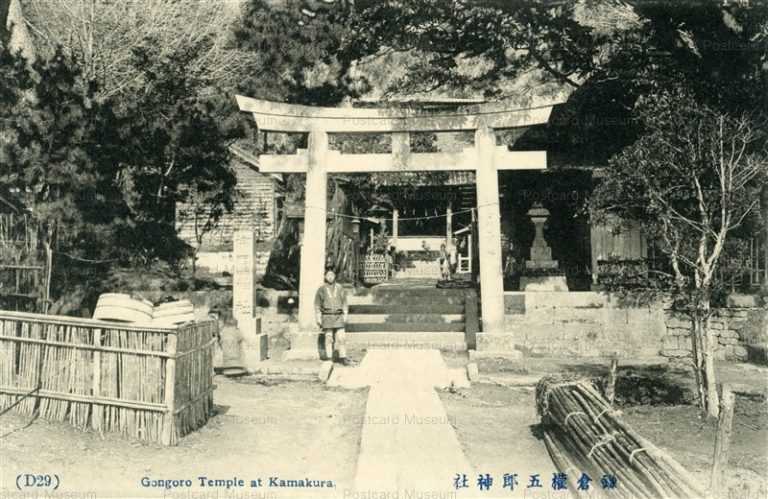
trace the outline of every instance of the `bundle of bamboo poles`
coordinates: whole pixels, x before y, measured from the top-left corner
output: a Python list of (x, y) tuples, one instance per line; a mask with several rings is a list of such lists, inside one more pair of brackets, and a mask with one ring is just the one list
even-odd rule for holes
[(581, 378), (547, 377), (539, 381), (536, 390), (537, 410), (542, 419), (544, 438), (548, 450), (556, 466), (568, 475), (571, 491), (577, 491), (577, 480), (584, 472), (597, 481), (605, 475), (613, 475), (617, 479), (616, 487), (603, 489), (608, 496), (634, 498), (704, 498), (703, 492), (684, 468), (669, 455), (638, 434), (623, 421), (620, 416), (601, 395), (591, 380)]

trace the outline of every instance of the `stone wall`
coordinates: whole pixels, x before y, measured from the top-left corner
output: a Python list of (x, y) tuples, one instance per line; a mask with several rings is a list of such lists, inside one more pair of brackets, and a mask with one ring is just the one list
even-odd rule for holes
[(604, 293), (592, 292), (517, 292), (505, 292), (505, 330), (513, 334), (516, 347), (528, 356), (604, 357), (614, 355), (623, 358), (654, 358), (660, 355), (662, 340), (666, 333), (663, 308), (657, 306), (630, 304)]
[[(761, 307), (730, 307), (716, 310), (710, 321), (710, 327), (717, 339), (716, 358), (720, 360), (745, 361), (749, 359), (749, 345), (765, 343), (765, 321), (768, 310)], [(661, 355), (671, 359), (680, 360), (690, 358), (692, 349), (690, 336), (692, 327), (690, 318), (681, 314), (667, 310), (666, 315), (667, 334), (663, 340)]]
[[(690, 319), (669, 309), (661, 302), (649, 304), (632, 303), (606, 293), (592, 292), (561, 293), (557, 292), (507, 292), (505, 296), (505, 330), (513, 334), (515, 346), (528, 356), (546, 356), (603, 357), (613, 355), (626, 358), (649, 358), (662, 357), (672, 360), (683, 361), (691, 356)], [(768, 309), (754, 304), (746, 306), (742, 303), (717, 310), (710, 323), (718, 342), (716, 357), (723, 360), (744, 361), (749, 359), (749, 345), (768, 343)]]

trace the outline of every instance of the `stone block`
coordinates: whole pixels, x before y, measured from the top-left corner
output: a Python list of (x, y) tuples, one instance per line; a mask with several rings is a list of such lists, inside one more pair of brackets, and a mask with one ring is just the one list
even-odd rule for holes
[(669, 317), (665, 320), (667, 328), (676, 329), (686, 329), (690, 330), (692, 326), (690, 319), (683, 319), (676, 317)]
[(690, 351), (679, 349), (666, 349), (661, 351), (661, 355), (665, 357), (678, 358), (682, 357), (686, 357), (690, 355)]
[(260, 334), (254, 339), (246, 339), (243, 343), (243, 355), (246, 365), (250, 367), (268, 359), (269, 357), (269, 337), (265, 334)]
[(726, 360), (730, 355), (733, 351), (729, 351), (729, 346), (723, 345), (717, 345), (715, 348), (714, 355), (716, 360)]
[(562, 292), (567, 292), (568, 290), (565, 276), (554, 276), (532, 277), (526, 277), (524, 276), (520, 278), (520, 287), (527, 292), (549, 292), (553, 291)]
[(675, 350), (679, 349), (679, 337), (675, 336), (665, 336), (662, 340), (662, 350)]
[(738, 332), (734, 330), (727, 329), (718, 332), (719, 337), (724, 338), (733, 338), (737, 339), (740, 337)]
[(719, 339), (719, 343), (722, 345), (734, 345), (739, 343), (739, 340), (736, 338), (722, 337), (722, 335)]
[(497, 356), (511, 358), (519, 358), (523, 355), (516, 347), (515, 335), (490, 333), (478, 333), (477, 335), (475, 355), (486, 356)]
[(479, 378), (479, 373), (477, 364), (473, 362), (467, 364), (466, 368), (467, 372), (467, 376), (471, 383), (472, 382), (476, 382)]
[(526, 295), (523, 293), (504, 293), (505, 314), (514, 315), (526, 314)]
[(320, 368), (318, 372), (318, 380), (324, 383), (329, 379), (333, 368), (333, 363), (329, 360), (322, 362)]
[(735, 308), (755, 308), (761, 306), (760, 299), (758, 295), (731, 294), (727, 298), (727, 306)]
[(321, 340), (322, 340), (320, 332), (297, 332), (289, 335), (290, 349), (285, 351), (283, 355), (283, 360), (312, 360), (320, 358)]
[(732, 352), (733, 360), (744, 361), (748, 360), (749, 356), (748, 350), (745, 346), (739, 345), (734, 345), (732, 348)]

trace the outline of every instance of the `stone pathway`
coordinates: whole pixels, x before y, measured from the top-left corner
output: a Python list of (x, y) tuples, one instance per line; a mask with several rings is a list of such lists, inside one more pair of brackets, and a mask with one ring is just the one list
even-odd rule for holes
[(475, 477), (444, 408), (434, 388), (455, 385), (459, 387), (470, 386), (463, 369), (448, 369), (438, 350), (370, 349), (358, 368), (346, 369), (334, 369), (329, 385), (351, 387), (370, 386), (355, 480), (355, 491), (362, 497), (443, 497), (442, 494), (455, 492), (453, 481), (457, 473), (466, 473), (467, 477)]

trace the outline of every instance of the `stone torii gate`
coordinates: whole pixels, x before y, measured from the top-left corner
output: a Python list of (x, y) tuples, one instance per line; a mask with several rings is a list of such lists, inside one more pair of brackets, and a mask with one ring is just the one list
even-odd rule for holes
[[(504, 102), (478, 104), (451, 110), (430, 111), (396, 108), (337, 108), (296, 105), (254, 99), (237, 95), (240, 111), (252, 113), (259, 130), (278, 132), (308, 132), (308, 148), (291, 155), (259, 155), (259, 171), (267, 173), (306, 173), (306, 185), (304, 234), (300, 257), (299, 318), (300, 332), (316, 337), (319, 332), (314, 317), (314, 295), (324, 278), (326, 235), (327, 173), (348, 173), (471, 170), (476, 172), (476, 178), (481, 299), (482, 333), (478, 337), (478, 345), (482, 344), (480, 336), (503, 334), (504, 314), (498, 170), (546, 169), (547, 160), (546, 151), (509, 151), (506, 145), (497, 146), (495, 129), (522, 127), (547, 123), (555, 103), (522, 109)], [(328, 149), (328, 135), (332, 133), (389, 133), (392, 138), (392, 154), (343, 154)], [(459, 152), (415, 153), (410, 150), (410, 132), (452, 132), (475, 130), (474, 147), (468, 147)], [(306, 341), (292, 342), (292, 350), (300, 344), (307, 345), (307, 351), (314, 342), (308, 337)], [(511, 345), (510, 337), (500, 343)]]

